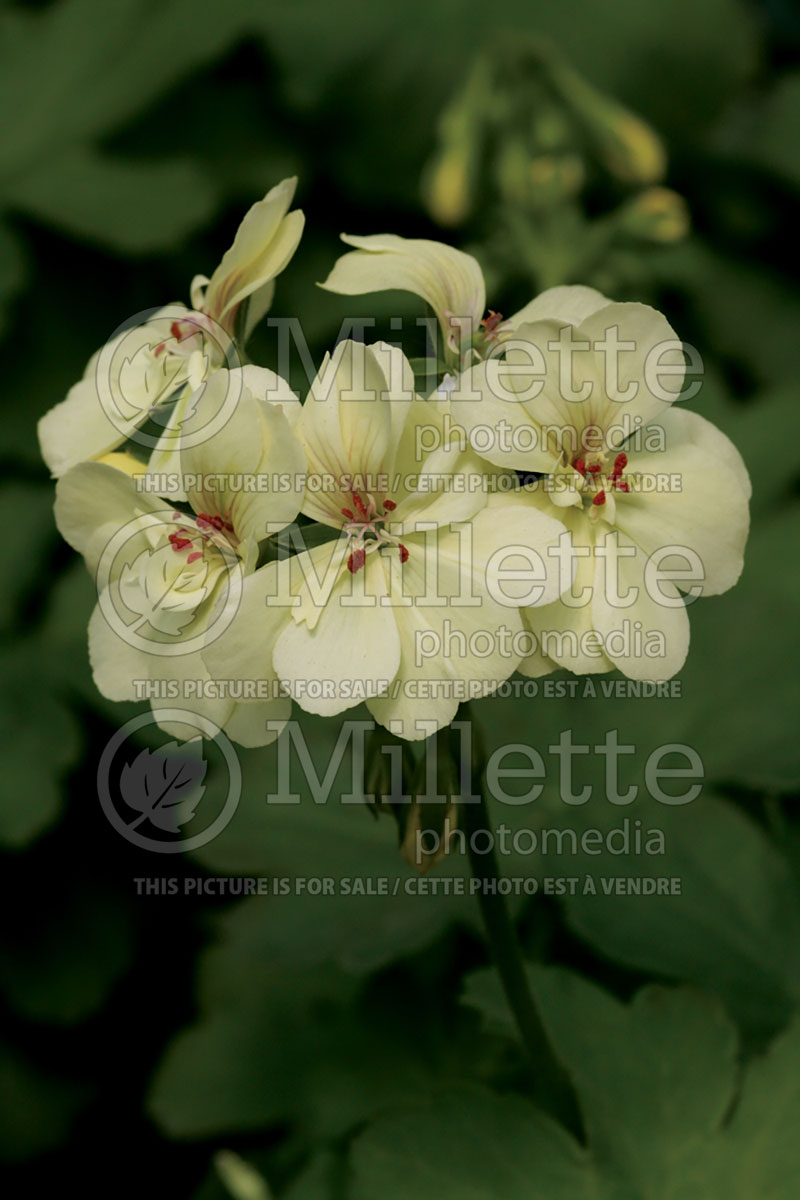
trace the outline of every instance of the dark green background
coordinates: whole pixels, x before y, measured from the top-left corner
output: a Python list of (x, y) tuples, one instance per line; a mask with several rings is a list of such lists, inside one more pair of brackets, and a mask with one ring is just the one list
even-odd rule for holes
[[(555, 1140), (515, 1129), (514, 1104), (464, 1086), (527, 1092), (527, 1075), (486, 976), (464, 977), (487, 964), (472, 905), (453, 899), (222, 902), (135, 896), (134, 877), (230, 874), (402, 874), (391, 822), (356, 812), (264, 807), (274, 752), (244, 752), (245, 802), (227, 832), (188, 863), (134, 850), (105, 823), (96, 800), (95, 767), (106, 740), (136, 708), (106, 703), (92, 686), (84, 645), (93, 585), (52, 526), (52, 485), (38, 457), (35, 422), (79, 377), (90, 354), (132, 312), (187, 296), (191, 275), (213, 269), (246, 208), (281, 178), (296, 172), (307, 233), (277, 289), (273, 315), (299, 315), (318, 359), (353, 306), (314, 287), (336, 259), (339, 231), (450, 238), (480, 254), (496, 232), (490, 184), (466, 228), (439, 231), (422, 208), (419, 177), (435, 145), (437, 116), (497, 28), (546, 34), (591, 82), (651, 122), (668, 146), (668, 185), (687, 197), (693, 234), (678, 245), (643, 248), (618, 297), (654, 300), (707, 361), (706, 385), (695, 405), (736, 441), (754, 478), (753, 527), (744, 576), (735, 592), (692, 609), (692, 647), (679, 701), (485, 701), (474, 710), (489, 748), (513, 739), (545, 748), (567, 726), (591, 745), (615, 727), (645, 755), (659, 744), (686, 740), (703, 755), (708, 785), (692, 811), (639, 805), (629, 815), (666, 829), (669, 859), (658, 871), (685, 879), (681, 902), (538, 899), (519, 914), (530, 957), (569, 967), (626, 1000), (647, 979), (698, 986), (726, 1010), (746, 1053), (759, 1052), (800, 1002), (800, 858), (797, 648), (800, 302), (796, 286), (800, 139), (800, 16), (789, 0), (605, 0), (509, 0), (494, 6), (472, 0), (257, 3), (252, 0), (63, 0), (0, 11), (0, 299), (3, 391), (1, 517), (5, 582), (0, 597), (4, 677), (0, 825), (3, 932), (0, 944), (0, 1147), (13, 1194), (70, 1185), (86, 1196), (222, 1197), (209, 1163), (226, 1146), (259, 1163), (278, 1196), (426, 1197), (439, 1168), (434, 1194), (459, 1196), (484, 1173), (498, 1197), (573, 1195), (536, 1177)], [(668, 1196), (663, 1171), (686, 1132), (646, 1108), (655, 1093), (644, 1044), (665, 1046), (665, 1062), (697, 1061), (690, 1102), (664, 1104), (710, 1137), (738, 1084), (709, 1098), (715, 1028), (735, 1058), (734, 1032), (720, 1015), (706, 1028), (696, 1010), (643, 1016), (638, 1034), (569, 974), (537, 975), (537, 994), (580, 1093), (592, 1152), (626, 1179), (632, 1196)], [(722, 1158), (698, 1196), (797, 1196), (798, 1039), (773, 1055), (771, 1077), (754, 1075)], [(535, 808), (499, 814), (523, 825), (619, 823), (599, 793), (586, 809), (566, 814), (551, 785)], [(504, 862), (508, 874), (637, 873), (634, 857), (606, 863)], [(734, 1169), (766, 1096), (783, 1095), (750, 1175)], [(491, 269), (491, 304), (504, 310), (528, 298), (533, 280)], [(594, 1029), (622, 1083), (575, 1038)], [(314, 721), (307, 725), (321, 756), (337, 731)], [(619, 1130), (636, 1137), (640, 1166), (627, 1166)], [(531, 1175), (530, 1191), (502, 1174), (512, 1159)], [(460, 1096), (425, 1114), (424, 1104), (452, 1084)], [(262, 334), (252, 351), (269, 363), (274, 345)], [(587, 194), (588, 206), (609, 201), (601, 188)], [(385, 297), (361, 309), (389, 314)]]

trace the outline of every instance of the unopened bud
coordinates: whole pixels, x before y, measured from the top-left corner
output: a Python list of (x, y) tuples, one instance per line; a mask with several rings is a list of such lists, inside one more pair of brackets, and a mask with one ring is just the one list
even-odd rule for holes
[(563, 100), (578, 121), (597, 154), (611, 173), (624, 183), (650, 184), (662, 179), (666, 168), (666, 152), (660, 139), (647, 123), (614, 100), (597, 90), (560, 59), (549, 64), (551, 77)]
[(422, 190), (424, 203), (434, 220), (442, 226), (456, 226), (464, 222), (470, 214), (474, 199), (469, 147), (462, 145), (452, 146), (441, 152), (429, 163), (423, 176)]
[(690, 220), (688, 207), (683, 197), (673, 190), (662, 187), (654, 187), (644, 190), (626, 204), (619, 213), (620, 228), (633, 237), (661, 243), (669, 243), (681, 240), (689, 232)]

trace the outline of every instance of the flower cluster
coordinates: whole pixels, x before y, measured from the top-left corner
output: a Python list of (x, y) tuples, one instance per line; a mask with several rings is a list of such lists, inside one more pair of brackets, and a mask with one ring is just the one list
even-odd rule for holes
[(742, 460), (725, 436), (682, 403), (686, 353), (663, 316), (641, 303), (613, 303), (586, 286), (556, 287), (537, 297), (508, 320), (489, 309), (481, 269), (472, 257), (440, 243), (389, 236), (344, 238), (352, 248), (334, 266), (324, 288), (347, 295), (402, 288), (426, 299), (441, 329), (444, 360), (432, 393), (420, 396), (411, 365), (398, 345), (341, 340), (324, 358), (302, 404), (281, 376), (246, 361), (244, 346), (300, 240), (304, 217), (291, 206), (296, 181), (289, 179), (251, 209), (216, 271), (191, 283), (191, 308), (172, 303), (123, 326), (89, 362), (84, 377), (40, 423), (41, 452), (57, 479), (56, 520), (96, 577), (98, 602), (89, 624), (89, 650), (97, 686), (113, 700), (174, 697), (248, 747), (276, 738), (294, 700), (305, 710), (331, 716), (364, 702), (377, 721), (404, 739), (421, 739), (451, 722), (461, 700), (489, 695), (517, 670), (535, 676), (562, 666), (577, 672), (620, 670), (634, 678), (664, 680), (681, 668), (689, 645), (687, 602), (729, 588), (740, 574), (748, 524), (749, 481)]

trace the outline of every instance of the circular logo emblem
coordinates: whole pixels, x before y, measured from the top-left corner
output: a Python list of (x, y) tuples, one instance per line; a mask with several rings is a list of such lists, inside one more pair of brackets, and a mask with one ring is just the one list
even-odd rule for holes
[[(243, 585), (242, 562), (223, 537), (214, 537), (214, 527), (169, 508), (145, 510), (116, 531), (107, 543), (98, 561), (96, 580), (99, 608), (110, 628), (130, 647), (158, 657), (175, 657), (194, 653), (216, 640), (224, 632), (238, 611)], [(203, 615), (202, 628), (197, 627), (197, 618), (202, 607)]]
[[(243, 365), (232, 337), (214, 319), (176, 304), (142, 311), (119, 326), (98, 353), (95, 365), (95, 388), (102, 409), (121, 437), (153, 450), (171, 441), (183, 449), (203, 443), (226, 424), (239, 401), (242, 385), (237, 371), (224, 377), (226, 384), (211, 391), (212, 402), (204, 405), (202, 420), (194, 416), (207, 382), (222, 366), (230, 371)], [(139, 428), (150, 421), (155, 429)], [(192, 417), (188, 429), (182, 429)]]
[[(102, 809), (113, 827), (131, 844), (156, 853), (178, 853), (196, 849), (212, 841), (229, 824), (239, 804), (242, 782), (240, 762), (230, 741), (212, 720), (181, 708), (159, 708), (132, 718), (115, 733), (100, 756), (97, 777), (98, 795)], [(156, 749), (129, 744), (130, 737), (142, 728), (168, 722), (186, 741), (168, 740)], [(228, 780), (223, 790), (208, 787), (208, 769), (211, 758), (221, 758)]]

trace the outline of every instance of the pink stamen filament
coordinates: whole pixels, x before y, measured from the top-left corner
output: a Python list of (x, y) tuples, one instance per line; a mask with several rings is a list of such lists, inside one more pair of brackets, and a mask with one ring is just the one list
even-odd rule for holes
[(347, 567), (351, 574), (355, 574), (365, 566), (368, 546), (394, 545), (398, 546), (401, 563), (405, 563), (409, 555), (408, 549), (400, 543), (382, 527), (387, 519), (387, 514), (393, 512), (397, 507), (395, 502), (389, 499), (383, 499), (380, 515), (375, 499), (367, 492), (366, 503), (359, 493), (352, 491), (353, 509), (344, 506), (340, 510), (348, 523), (343, 527), (352, 548), (347, 560)]
[[(197, 543), (201, 549), (195, 549), (187, 556), (186, 563), (190, 564), (203, 557), (204, 548), (208, 541), (213, 539), (216, 533), (228, 534), (234, 532), (234, 527), (227, 517), (214, 514), (199, 513), (195, 518), (196, 532), (190, 532), (186, 527), (182, 526), (175, 532), (168, 535), (168, 540), (174, 551), (178, 552), (189, 549)], [(173, 515), (175, 519), (180, 519), (181, 514), (176, 511)]]

